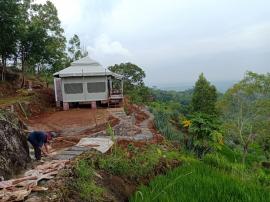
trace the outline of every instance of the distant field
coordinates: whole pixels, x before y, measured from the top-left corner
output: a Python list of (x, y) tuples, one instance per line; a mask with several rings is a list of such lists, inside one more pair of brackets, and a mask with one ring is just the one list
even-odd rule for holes
[(134, 202), (145, 201), (176, 202), (241, 202), (270, 202), (270, 190), (254, 184), (243, 181), (240, 178), (231, 176), (218, 169), (212, 168), (200, 162), (195, 162), (191, 164), (186, 164), (170, 172), (164, 176), (158, 176), (152, 181), (148, 187), (143, 186), (133, 196), (130, 201)]

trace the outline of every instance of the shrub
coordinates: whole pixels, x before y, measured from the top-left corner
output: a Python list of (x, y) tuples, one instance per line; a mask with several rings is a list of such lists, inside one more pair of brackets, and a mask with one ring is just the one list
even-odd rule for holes
[[(218, 150), (218, 153), (221, 155), (225, 156), (228, 160), (229, 161), (233, 163), (241, 163), (242, 161), (242, 153), (241, 151), (237, 149), (233, 149), (223, 144), (222, 149)], [(246, 160), (246, 164), (244, 164), (248, 167), (252, 167), (252, 164), (257, 163), (258, 163), (262, 160), (264, 160), (260, 154), (259, 152), (255, 151), (256, 152), (251, 152), (247, 154)]]
[(181, 141), (183, 138), (183, 134), (175, 129), (173, 127), (169, 120), (170, 120), (170, 118), (168, 114), (164, 112), (152, 110), (155, 118), (154, 117), (154, 122), (155, 126), (160, 133), (165, 136), (168, 140), (177, 141), (181, 142)]
[(203, 113), (194, 113), (191, 119), (191, 125), (189, 128), (189, 132), (191, 135), (191, 140), (193, 149), (196, 153), (198, 157), (202, 157), (207, 153), (213, 150), (220, 149), (220, 146), (223, 145), (223, 138), (219, 128), (219, 122), (216, 116), (210, 115)]
[(261, 173), (259, 170), (258, 173), (257, 179), (260, 184), (264, 186), (270, 187), (270, 175), (265, 173), (265, 172), (261, 170)]
[(17, 95), (24, 97), (27, 96), (32, 95), (35, 93), (32, 91), (27, 90), (29, 89), (20, 89), (16, 91)]

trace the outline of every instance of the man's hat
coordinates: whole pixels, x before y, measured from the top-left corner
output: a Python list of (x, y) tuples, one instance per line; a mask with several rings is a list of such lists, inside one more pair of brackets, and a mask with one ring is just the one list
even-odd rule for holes
[(53, 140), (51, 139), (57, 137), (58, 134), (57, 133), (53, 131), (48, 131), (50, 132), (46, 132), (47, 138), (47, 140), (50, 140), (48, 141)]
[(47, 140), (51, 140), (52, 139), (52, 135), (51, 132), (47, 132), (46, 134), (47, 136)]

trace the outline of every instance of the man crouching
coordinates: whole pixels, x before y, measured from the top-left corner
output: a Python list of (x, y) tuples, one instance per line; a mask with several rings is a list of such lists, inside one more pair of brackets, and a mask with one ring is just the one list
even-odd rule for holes
[(52, 136), (51, 132), (35, 131), (34, 131), (30, 133), (28, 137), (28, 140), (31, 144), (33, 146), (36, 160), (41, 160), (41, 156), (42, 152), (45, 156), (48, 156), (49, 152), (48, 145), (51, 140), (52, 140)]

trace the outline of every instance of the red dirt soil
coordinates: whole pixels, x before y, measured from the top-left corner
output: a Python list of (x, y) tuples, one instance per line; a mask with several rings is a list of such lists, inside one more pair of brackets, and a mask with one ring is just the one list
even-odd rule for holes
[(128, 115), (134, 114), (135, 116), (136, 121), (135, 124), (138, 125), (145, 120), (149, 118), (149, 116), (141, 110), (141, 106), (133, 104), (132, 105), (127, 97), (126, 97), (124, 101), (124, 106), (126, 110)]
[(95, 110), (89, 109), (74, 109), (67, 111), (60, 111), (52, 113), (47, 113), (37, 116), (31, 118), (28, 123), (31, 129), (36, 130), (55, 131), (59, 132), (64, 135), (71, 135), (75, 133), (79, 132), (83, 129), (86, 129), (90, 127), (104, 123), (106, 123), (109, 117), (109, 112), (105, 109), (99, 109)]
[(78, 143), (81, 138), (88, 136), (92, 134), (106, 129), (108, 122), (113, 126), (117, 124), (118, 120), (110, 115), (107, 109), (72, 109), (68, 111), (49, 112), (38, 116), (33, 117), (29, 120), (27, 124), (31, 130), (44, 131), (52, 131), (56, 132), (60, 135), (52, 141), (52, 146), (53, 150), (56, 150), (72, 146)]

